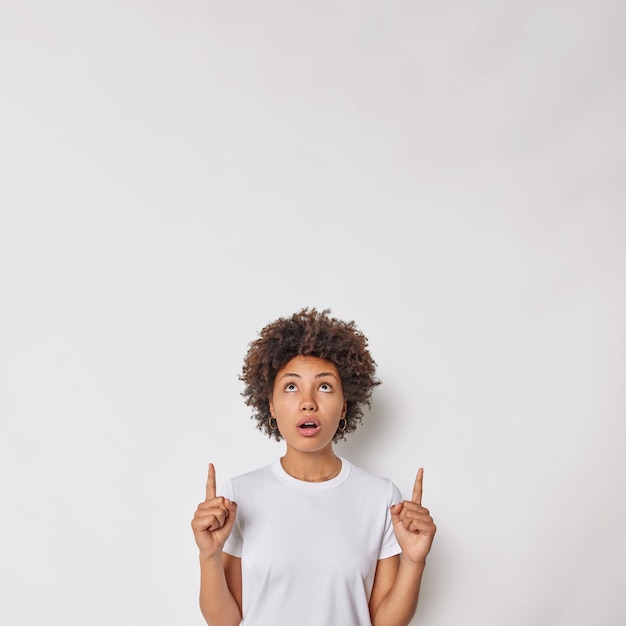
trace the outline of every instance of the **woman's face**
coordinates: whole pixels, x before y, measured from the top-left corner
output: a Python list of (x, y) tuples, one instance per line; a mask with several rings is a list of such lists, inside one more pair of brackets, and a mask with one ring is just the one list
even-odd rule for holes
[(336, 433), (340, 419), (345, 416), (347, 404), (344, 400), (341, 378), (336, 368), (331, 362), (317, 357), (299, 355), (290, 360), (277, 374), (274, 381), (272, 396), (269, 401), (271, 414), (276, 419), (279, 430), (289, 447), (304, 451), (318, 451), (332, 445), (332, 440)]

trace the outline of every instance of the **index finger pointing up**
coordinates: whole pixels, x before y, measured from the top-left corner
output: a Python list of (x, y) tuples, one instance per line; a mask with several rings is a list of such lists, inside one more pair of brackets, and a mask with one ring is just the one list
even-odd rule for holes
[(421, 506), (422, 495), (423, 485), (423, 475), (424, 471), (423, 468), (420, 468), (417, 473), (413, 489), (412, 496), (411, 500)]
[(208, 470), (208, 474), (206, 486), (206, 500), (216, 497), (216, 485), (215, 470), (214, 465), (210, 462)]

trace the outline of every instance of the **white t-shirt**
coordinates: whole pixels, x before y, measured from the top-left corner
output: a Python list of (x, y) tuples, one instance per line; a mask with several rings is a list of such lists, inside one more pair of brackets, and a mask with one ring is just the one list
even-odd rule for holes
[(219, 492), (238, 503), (236, 524), (224, 548), (225, 552), (242, 559), (243, 624), (247, 626), (371, 626), (368, 605), (378, 560), (399, 554), (401, 550), (394, 536), (389, 507), (402, 499), (399, 490), (390, 480), (372, 475), (342, 459), (342, 468), (338, 476), (326, 482), (305, 482), (292, 477), (284, 471), (279, 460), (268, 466), (234, 478)]

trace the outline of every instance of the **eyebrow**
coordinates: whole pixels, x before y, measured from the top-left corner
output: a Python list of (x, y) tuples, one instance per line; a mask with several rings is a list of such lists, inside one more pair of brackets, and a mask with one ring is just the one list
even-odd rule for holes
[[(321, 372), (317, 374), (316, 374), (314, 378), (316, 379), (328, 376), (330, 376), (336, 379), (337, 379), (337, 376), (332, 372)], [(286, 372), (280, 377), (280, 381), (281, 380), (286, 377), (293, 377), (301, 379), (301, 375), (298, 374), (294, 372)]]

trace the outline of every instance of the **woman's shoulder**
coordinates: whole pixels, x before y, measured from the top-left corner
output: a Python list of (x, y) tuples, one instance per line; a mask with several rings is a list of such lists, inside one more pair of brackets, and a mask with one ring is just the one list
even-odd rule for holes
[(397, 488), (391, 479), (371, 472), (342, 459), (345, 462), (350, 463), (350, 474), (354, 481), (369, 489), (380, 489), (381, 491), (388, 492)]
[(234, 476), (231, 479), (232, 482), (241, 483), (254, 483), (265, 480), (272, 474), (272, 464), (250, 470)]
[(241, 492), (242, 489), (258, 489), (266, 482), (268, 477), (271, 472), (271, 465), (240, 473), (233, 476), (224, 482), (221, 487), (222, 495), (231, 498), (235, 497), (236, 492)]
[[(350, 480), (346, 482), (347, 494), (351, 494), (350, 497), (357, 499), (361, 508), (368, 506), (367, 502), (377, 510), (384, 504), (388, 507), (402, 500), (401, 492), (390, 478), (378, 475), (355, 465), (351, 465), (350, 470)], [(383, 507), (379, 509), (383, 511), (387, 510)]]

